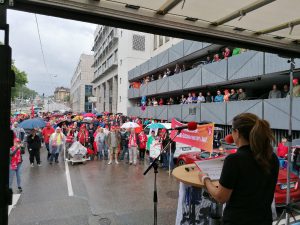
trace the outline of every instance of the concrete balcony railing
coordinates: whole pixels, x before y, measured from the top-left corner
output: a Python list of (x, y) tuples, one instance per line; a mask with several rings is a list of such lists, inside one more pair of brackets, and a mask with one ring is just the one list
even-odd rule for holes
[(142, 64), (136, 67), (128, 72), (128, 80), (130, 81), (135, 79), (147, 73), (155, 70), (166, 65), (191, 54), (198, 51), (211, 45), (211, 44), (203, 42), (192, 41), (188, 40), (183, 40), (166, 50), (148, 60)]
[[(173, 117), (184, 122), (194, 121), (198, 122), (205, 121), (211, 121), (216, 124), (227, 125), (231, 125), (234, 117), (238, 114), (246, 112), (254, 113), (261, 118), (266, 119), (270, 124), (272, 129), (288, 129), (288, 115), (289, 103), (288, 98), (282, 98), (278, 99), (252, 100), (217, 103), (206, 103), (177, 105), (151, 106), (146, 107), (146, 110), (142, 111), (140, 107), (132, 107), (128, 108), (128, 116), (137, 116), (143, 118), (151, 118), (161, 120), (166, 120), (171, 121)], [(292, 118), (293, 130), (300, 130), (300, 98), (295, 98), (293, 101), (293, 116)]]
[[(282, 58), (275, 54), (265, 53), (254, 51), (247, 51), (247, 52), (231, 57), (227, 60), (222, 60), (218, 62), (215, 62), (201, 66), (195, 68), (172, 76), (151, 82), (146, 85), (149, 90), (147, 91), (140, 91), (140, 96), (158, 95), (170, 92), (176, 92), (196, 88), (200, 88), (204, 86), (209, 86), (237, 82), (240, 80), (248, 80), (257, 78), (258, 76), (262, 76), (273, 73), (278, 73), (289, 70), (290, 65), (288, 64), (286, 59)], [(296, 68), (300, 68), (300, 59), (296, 59)]]

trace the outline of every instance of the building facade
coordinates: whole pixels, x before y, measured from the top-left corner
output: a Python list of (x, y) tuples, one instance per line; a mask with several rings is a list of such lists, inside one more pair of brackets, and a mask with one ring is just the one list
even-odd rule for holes
[(94, 54), (94, 66), (93, 92), (97, 98), (96, 107), (98, 112), (102, 112), (106, 111), (114, 113), (121, 113), (126, 114), (128, 105), (131, 101), (128, 101), (128, 90), (129, 86), (128, 77), (128, 71), (140, 64), (151, 58), (151, 55), (155, 52), (163, 49), (158, 47), (171, 45), (175, 39), (155, 35), (149, 34), (104, 26), (98, 26), (95, 32), (95, 39), (93, 48)]
[[(242, 49), (233, 47), (186, 40), (182, 40), (153, 56), (148, 60), (128, 72), (128, 79), (130, 83), (136, 82), (139, 83), (147, 76), (155, 76), (154, 80), (143, 84), (138, 88), (130, 88), (128, 91), (128, 98), (132, 105), (128, 107), (127, 115), (166, 121), (171, 121), (173, 117), (185, 122), (194, 121), (200, 122), (203, 121), (211, 121), (218, 125), (223, 126), (227, 128), (231, 126), (233, 117), (238, 114), (244, 112), (251, 112), (269, 121), (271, 126), (274, 130), (278, 130), (284, 132), (288, 129), (288, 117), (289, 101), (283, 94), (282, 98), (268, 98), (268, 97), (274, 83), (284, 95), (284, 86), (289, 84), (289, 73), (290, 65), (285, 58), (282, 58), (275, 54), (261, 52)], [(181, 104), (181, 97), (186, 98), (194, 93), (197, 98), (200, 93), (206, 97), (208, 92), (215, 97), (219, 89), (223, 95), (226, 90), (233, 90), (235, 91), (241, 89), (247, 94), (247, 98), (239, 101), (205, 102), (198, 102), (191, 104)], [(295, 98), (293, 102), (293, 131), (300, 131), (300, 114), (298, 113), (300, 109), (300, 98)], [(295, 77), (300, 77), (300, 60), (296, 59)], [(150, 98), (150, 104), (145, 107), (141, 107), (141, 97), (145, 97), (147, 102)], [(169, 68), (173, 74), (162, 79), (158, 76), (164, 73)], [(233, 54), (228, 57), (222, 56), (226, 48), (229, 48)], [(182, 69), (178, 72), (174, 73), (176, 63)], [(162, 99), (162, 104), (152, 105), (154, 97), (158, 103)], [(186, 68), (182, 70), (184, 64)]]
[(70, 99), (70, 105), (73, 112), (92, 112), (93, 110), (93, 103), (89, 102), (89, 97), (93, 97), (92, 89), (93, 91), (93, 84), (91, 83), (93, 79), (93, 66), (92, 68), (93, 61), (93, 57), (92, 55), (82, 54), (80, 58), (73, 76), (71, 80)]
[(70, 90), (69, 88), (61, 87), (57, 87), (54, 92), (54, 100), (57, 102), (68, 102), (69, 100), (70, 94)]

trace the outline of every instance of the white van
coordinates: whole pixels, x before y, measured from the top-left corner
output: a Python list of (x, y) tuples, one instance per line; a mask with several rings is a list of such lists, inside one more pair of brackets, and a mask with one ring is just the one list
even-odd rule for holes
[[(202, 151), (198, 148), (194, 147), (181, 143), (176, 143), (176, 149), (174, 154), (174, 158), (176, 158), (180, 156), (182, 154), (193, 152), (198, 152)], [(145, 134), (149, 137), (153, 129), (155, 131), (155, 135), (157, 135), (160, 129), (155, 129), (149, 128), (147, 127), (151, 124), (148, 124), (144, 129)], [(166, 129), (170, 129), (171, 127), (171, 123), (161, 123), (165, 128)]]

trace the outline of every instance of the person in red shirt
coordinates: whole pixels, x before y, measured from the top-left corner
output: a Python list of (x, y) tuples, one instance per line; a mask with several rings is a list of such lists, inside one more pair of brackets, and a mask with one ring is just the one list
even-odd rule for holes
[(139, 142), (139, 153), (140, 161), (144, 161), (145, 155), (146, 145), (148, 140), (147, 136), (144, 132), (144, 130), (142, 130), (138, 136)]
[(85, 124), (82, 124), (79, 131), (78, 136), (78, 140), (83, 146), (87, 147), (89, 139), (89, 135), (87, 130)]
[(284, 137), (280, 140), (282, 141), (278, 144), (277, 151), (277, 156), (281, 158), (287, 158), (288, 150), (288, 146), (286, 146), (287, 139)]
[(52, 134), (56, 131), (54, 129), (49, 122), (45, 125), (47, 126), (43, 128), (42, 133), (43, 138), (46, 148), (48, 152), (47, 159), (49, 161), (51, 154), (50, 155), (49, 145), (49, 141), (51, 134)]

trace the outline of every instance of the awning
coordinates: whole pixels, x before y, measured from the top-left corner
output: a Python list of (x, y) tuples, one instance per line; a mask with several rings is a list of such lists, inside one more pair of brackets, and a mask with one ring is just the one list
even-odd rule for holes
[(259, 50), (279, 53), (285, 55), (292, 55), (300, 57), (300, 0), (209, 0), (211, 1), (204, 0), (15, 0), (15, 5), (11, 8), (40, 13), (107, 25), (148, 32), (171, 36), (209, 42), (224, 44), (229, 44), (241, 47), (246, 47)]

